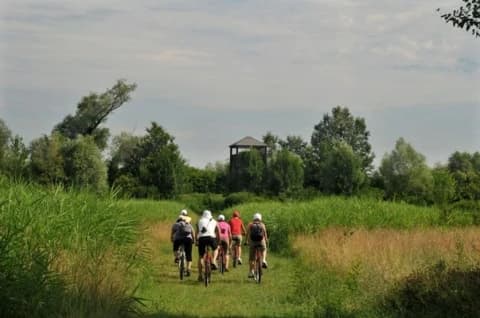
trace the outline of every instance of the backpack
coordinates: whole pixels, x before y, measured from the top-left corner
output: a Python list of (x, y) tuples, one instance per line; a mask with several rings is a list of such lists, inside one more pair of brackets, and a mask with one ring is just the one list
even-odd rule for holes
[(188, 223), (183, 220), (180, 220), (178, 223), (178, 227), (177, 232), (180, 237), (185, 238), (192, 234), (192, 229), (191, 225), (187, 224)]
[(257, 242), (261, 241), (264, 237), (264, 231), (261, 223), (252, 223), (250, 229), (250, 239), (253, 241)]

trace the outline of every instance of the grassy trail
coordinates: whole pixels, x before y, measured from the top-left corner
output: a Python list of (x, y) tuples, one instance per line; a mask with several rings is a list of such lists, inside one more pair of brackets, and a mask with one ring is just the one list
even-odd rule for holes
[(234, 268), (230, 265), (230, 272), (223, 275), (215, 271), (212, 276), (212, 284), (207, 287), (197, 281), (197, 273), (196, 262), (199, 256), (195, 247), (193, 257), (192, 276), (180, 282), (171, 251), (171, 245), (168, 239), (169, 224), (157, 223), (147, 230), (146, 242), (150, 250), (150, 267), (149, 272), (145, 274), (136, 295), (145, 299), (147, 317), (265, 317), (310, 316), (306, 308), (292, 302), (293, 294), (297, 289), (295, 285), (295, 265), (291, 258), (283, 258), (271, 253), (268, 255), (269, 269), (266, 270), (261, 284), (255, 284), (252, 280), (247, 278), (248, 268), (246, 263), (248, 248), (244, 247), (242, 253), (243, 264)]

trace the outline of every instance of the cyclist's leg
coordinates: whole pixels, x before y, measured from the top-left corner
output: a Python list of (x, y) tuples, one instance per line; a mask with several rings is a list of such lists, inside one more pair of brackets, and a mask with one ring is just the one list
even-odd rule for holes
[(205, 252), (206, 242), (206, 238), (202, 237), (200, 237), (198, 243), (198, 252), (199, 256), (198, 261), (198, 270), (199, 280), (202, 281), (203, 281), (202, 271), (203, 267), (202, 266), (203, 260), (203, 256)]
[(210, 241), (210, 245), (213, 251), (212, 262), (214, 269), (218, 268), (217, 260), (218, 254), (218, 243), (216, 238), (211, 238)]
[(255, 253), (255, 249), (256, 243), (252, 242), (250, 242), (249, 247), (249, 277), (252, 278), (253, 278), (254, 269), (255, 263), (255, 257), (256, 257)]
[(237, 248), (236, 246), (237, 250), (237, 259), (239, 264), (242, 264), (241, 256), (242, 254), (242, 246), (241, 248), (242, 242), (242, 237), (240, 234), (238, 241)]
[(187, 238), (184, 241), (184, 245), (186, 257), (186, 264), (187, 276), (189, 276), (191, 271), (192, 259), (192, 245), (193, 243), (191, 239)]
[(267, 253), (267, 249), (265, 240), (263, 240), (262, 243), (262, 250), (261, 248), (262, 256), (262, 266), (265, 268), (269, 267), (268, 266), (268, 264), (266, 260)]
[(178, 250), (180, 246), (181, 242), (181, 240), (175, 240), (173, 243), (173, 249), (174, 259), (175, 263), (178, 263)]

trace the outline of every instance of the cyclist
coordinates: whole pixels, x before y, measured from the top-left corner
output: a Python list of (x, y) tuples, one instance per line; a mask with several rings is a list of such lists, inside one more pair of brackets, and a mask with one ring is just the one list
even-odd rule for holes
[(217, 219), (218, 221), (217, 225), (219, 233), (219, 239), (220, 247), (223, 247), (225, 254), (225, 271), (228, 272), (229, 262), (229, 250), (231, 245), (232, 239), (232, 234), (230, 225), (225, 220), (225, 216), (222, 214), (220, 214)]
[(199, 220), (197, 224), (197, 237), (199, 258), (198, 263), (198, 267), (199, 275), (198, 280), (203, 282), (202, 267), (202, 260), (207, 247), (208, 245), (214, 251), (212, 261), (212, 269), (217, 269), (216, 259), (218, 253), (217, 249), (218, 245), (217, 241), (219, 237), (219, 233), (217, 225), (217, 221), (214, 220), (210, 211), (208, 210), (204, 210), (202, 216)]
[(232, 236), (232, 244), (235, 251), (234, 256), (235, 254), (237, 258), (237, 262), (240, 266), (242, 264), (241, 255), (242, 250), (241, 252), (242, 235), (246, 235), (246, 230), (243, 222), (241, 218), (240, 219), (240, 215), (239, 211), (235, 210), (232, 217), (229, 222), (231, 228)]
[(182, 209), (180, 212), (180, 216), (179, 217), (183, 218), (187, 223), (191, 223), (191, 218), (192, 217), (188, 216), (188, 213), (186, 209)]
[(192, 255), (192, 245), (195, 239), (195, 232), (191, 224), (185, 221), (185, 219), (181, 217), (181, 214), (177, 219), (176, 223), (173, 224), (171, 231), (171, 241), (173, 244), (173, 251), (175, 258), (175, 263), (178, 263), (178, 250), (181, 245), (185, 246), (184, 247), (186, 258), (186, 276), (190, 276), (191, 271)]
[(254, 278), (255, 254), (255, 249), (258, 248), (262, 255), (262, 267), (267, 268), (268, 266), (266, 260), (266, 247), (268, 240), (267, 232), (265, 224), (262, 221), (262, 217), (260, 213), (256, 212), (253, 217), (253, 221), (248, 224), (247, 229), (247, 235), (249, 247), (249, 273), (248, 278)]

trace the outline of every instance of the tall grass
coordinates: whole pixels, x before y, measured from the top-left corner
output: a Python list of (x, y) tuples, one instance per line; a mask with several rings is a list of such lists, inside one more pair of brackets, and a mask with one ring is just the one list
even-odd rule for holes
[[(262, 213), (271, 237), (271, 248), (276, 251), (283, 251), (288, 250), (289, 236), (293, 234), (311, 234), (328, 227), (340, 227), (374, 229), (379, 228), (409, 229), (418, 227), (449, 226), (464, 226), (473, 224), (475, 215), (463, 212), (453, 212), (445, 219), (437, 208), (429, 207), (421, 207), (403, 203), (396, 203), (380, 201), (375, 199), (365, 198), (325, 197), (305, 202), (277, 202), (273, 201), (260, 203), (251, 203), (235, 206), (231, 210), (236, 209), (241, 212), (244, 220), (250, 219), (256, 211)], [(230, 211), (224, 211), (230, 216)]]
[[(453, 276), (459, 278), (462, 272), (469, 273), (472, 269), (476, 269), (475, 275), (478, 276), (478, 264), (480, 264), (480, 229), (473, 227), (463, 228), (411, 229), (405, 230), (384, 229), (366, 230), (353, 230), (345, 228), (329, 228), (312, 235), (299, 235), (293, 243), (293, 249), (304, 265), (308, 274), (304, 278), (306, 301), (310, 301), (312, 305), (325, 313), (329, 311), (361, 315), (385, 315), (380, 313), (384, 308), (377, 307), (380, 300), (388, 296), (389, 309), (404, 310), (412, 303), (418, 305), (424, 301), (423, 307), (435, 306), (433, 302), (438, 300), (431, 296), (430, 304), (415, 295), (409, 294), (414, 287), (419, 294), (439, 295), (443, 294), (451, 306), (459, 306), (458, 299), (436, 290), (434, 284), (425, 283), (435, 272), (452, 283)], [(445, 271), (431, 271), (435, 264), (443, 264)], [(463, 292), (462, 287), (457, 292)], [(443, 281), (438, 283), (447, 284)]]
[(0, 177), (0, 294), (0, 317), (56, 317), (117, 317), (128, 316), (138, 311), (137, 301), (133, 296), (133, 285), (128, 281), (129, 273), (140, 258), (138, 250), (135, 244), (137, 233), (137, 221), (110, 196), (101, 199), (87, 192), (66, 191), (60, 187), (48, 189), (40, 188), (34, 185), (13, 182)]

